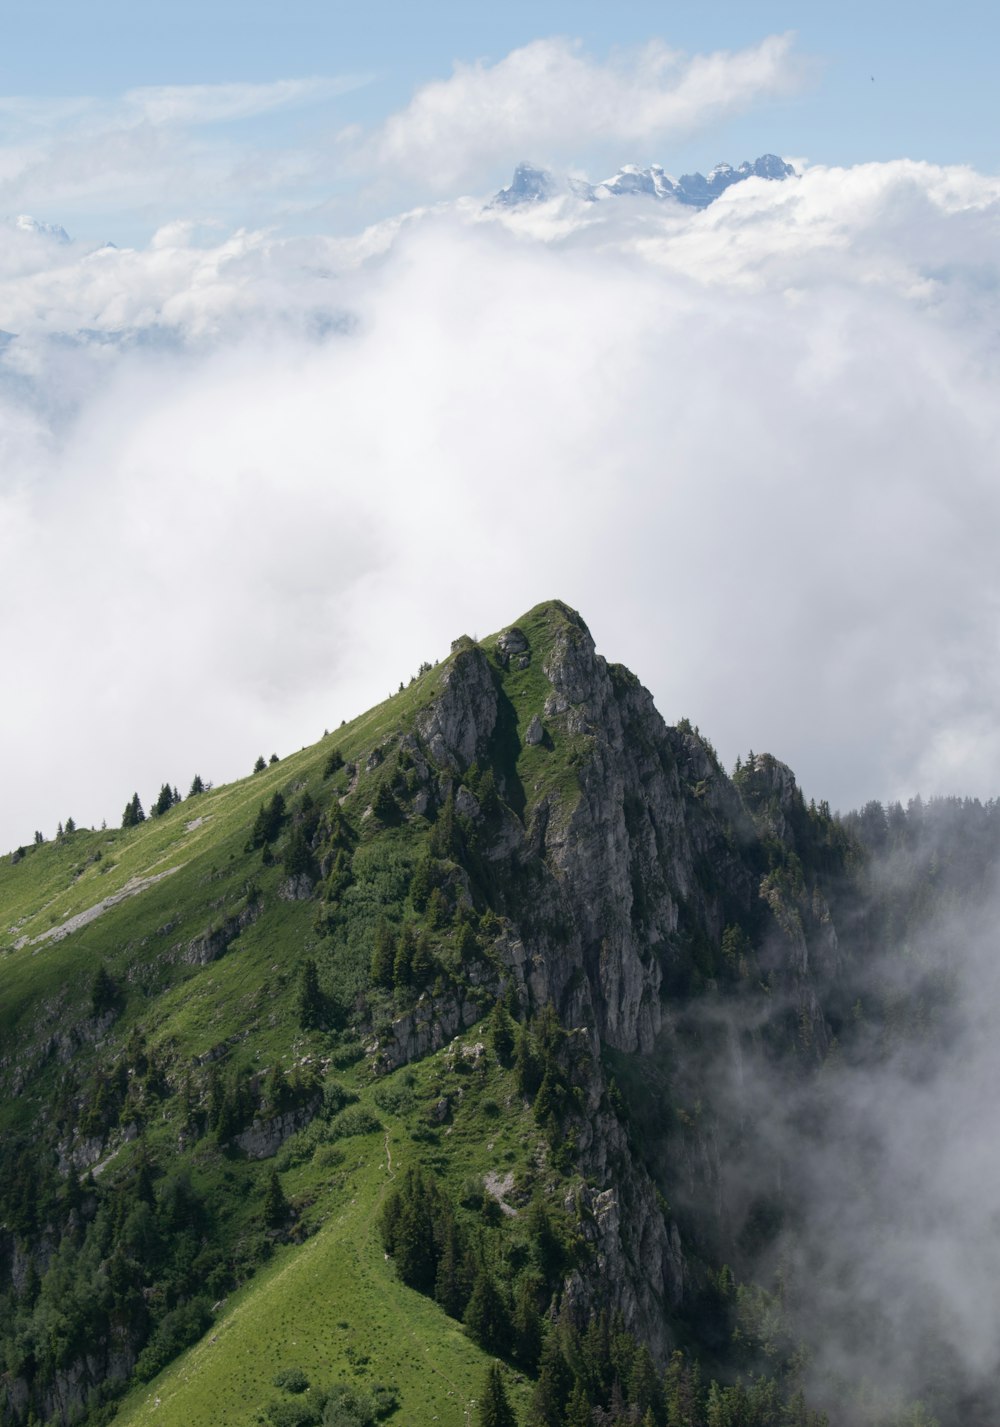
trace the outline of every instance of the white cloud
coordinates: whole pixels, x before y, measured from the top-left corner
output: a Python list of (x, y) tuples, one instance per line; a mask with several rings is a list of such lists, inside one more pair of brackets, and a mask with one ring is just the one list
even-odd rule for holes
[(134, 224), (139, 214), (145, 232), (158, 221), (182, 215), (232, 213), (242, 216), (259, 196), (266, 193), (273, 203), (329, 166), (325, 157), (300, 140), (297, 147), (261, 149), (243, 139), (233, 127), (216, 128), (305, 106), (323, 115), (336, 99), (369, 82), (363, 75), (279, 80), (260, 84), (238, 83), (141, 87), (110, 101), (85, 97), (45, 100), (0, 97), (0, 213), (41, 212), (62, 222), (81, 214), (85, 221), (100, 213), (104, 224)]
[(368, 82), (367, 78), (346, 76), (337, 78), (317, 77), (259, 83), (226, 83), (143, 87), (128, 91), (123, 97), (123, 106), (155, 124), (202, 124), (224, 122), (252, 117), (279, 109), (324, 101), (349, 92)]
[(26, 777), (6, 793), (0, 842), (15, 843), (66, 818), (115, 818), (135, 787), (146, 798), (163, 782), (238, 776), (258, 753), (297, 746), (369, 705), (465, 629), (483, 635), (549, 595), (581, 607), (605, 653), (631, 665), (652, 688), (665, 715), (696, 719), (726, 757), (766, 747), (795, 766), (809, 792), (844, 806), (872, 796), (951, 790), (991, 796), (1000, 784), (1000, 747), (991, 713), (1000, 701), (997, 444), (997, 183), (972, 174), (901, 164), (811, 171), (797, 183), (745, 183), (703, 213), (624, 201), (496, 218), (464, 205), (388, 223), (354, 241), (165, 228), (148, 248), (89, 254), (0, 227), (0, 309), (15, 337), (0, 352), (0, 598), (11, 615), (0, 628), (0, 660), (13, 674), (4, 723)]
[(586, 54), (579, 43), (558, 37), (533, 41), (494, 63), (456, 63), (451, 78), (422, 85), (406, 108), (390, 117), (361, 149), (367, 160), (397, 173), (401, 171), (442, 191), (481, 177), (483, 168), (511, 164), (527, 155), (546, 161), (586, 158), (603, 149), (640, 151), (737, 111), (762, 98), (788, 92), (798, 82), (790, 35), (777, 35), (744, 50), (688, 57), (654, 40), (634, 50), (616, 53), (603, 63)]

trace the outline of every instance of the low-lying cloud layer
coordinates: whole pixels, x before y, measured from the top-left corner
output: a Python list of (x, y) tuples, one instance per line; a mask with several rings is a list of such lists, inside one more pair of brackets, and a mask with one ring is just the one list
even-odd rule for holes
[(793, 765), (810, 793), (842, 806), (920, 789), (992, 794), (1000, 781), (997, 564), (998, 182), (973, 173), (902, 162), (740, 184), (702, 213), (637, 199), (582, 206), (570, 198), (501, 216), (468, 201), (408, 215), (347, 240), (167, 226), (145, 248), (89, 251), (21, 226), (0, 227), (0, 426), (0, 658), (7, 673), (5, 790), (0, 845), (15, 845), (60, 819), (115, 820), (134, 789), (147, 801), (162, 783), (245, 773), (257, 754), (304, 744), (387, 693), (462, 631), (485, 634), (550, 595), (580, 607), (605, 653), (630, 664), (651, 687), (665, 716), (694, 718), (726, 758), (766, 747)]

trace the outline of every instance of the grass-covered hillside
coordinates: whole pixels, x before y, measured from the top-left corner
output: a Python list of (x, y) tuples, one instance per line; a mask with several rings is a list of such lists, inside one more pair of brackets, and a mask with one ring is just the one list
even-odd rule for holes
[[(809, 1209), (795, 1193), (797, 1140), (773, 1156), (755, 1151), (775, 1100), (747, 1098), (750, 1086), (824, 1084), (886, 1020), (878, 994), (853, 976), (850, 943), (869, 948), (875, 917), (855, 913), (863, 848), (823, 806), (806, 805), (788, 768), (754, 754), (729, 779), (696, 728), (666, 728), (635, 676), (597, 656), (581, 618), (555, 601), (480, 643), (464, 637), (384, 703), (295, 755), (260, 765), (238, 784), (150, 798), (145, 818), (128, 788), (121, 828), (65, 828), (0, 860), (0, 1427), (110, 1422), (186, 1427), (370, 1427), (371, 1423), (569, 1427), (821, 1427), (807, 1396), (817, 1382), (792, 1309), (802, 1291), (784, 1246)], [(924, 1422), (864, 1388), (842, 1420), (846, 1425)], [(740, 1096), (725, 1099), (730, 1066), (739, 1066)]]
[[(0, 1421), (99, 1421), (239, 1423), (375, 1420), (464, 1422), (498, 1355), (509, 1399), (523, 1411), (541, 1361), (541, 1320), (565, 1279), (587, 1261), (578, 1203), (586, 1185), (559, 1129), (591, 1066), (593, 1040), (571, 1036), (505, 962), (513, 925), (503, 909), (531, 868), (500, 865), (541, 804), (548, 819), (571, 817), (591, 736), (548, 712), (546, 660), (558, 639), (577, 638), (577, 618), (555, 603), (526, 615), (510, 643), (457, 641), (452, 653), (386, 702), (307, 749), (228, 786), (199, 791), (127, 828), (75, 829), (18, 850), (0, 863)], [(426, 1262), (408, 1267), (406, 1237), (418, 1220)]]

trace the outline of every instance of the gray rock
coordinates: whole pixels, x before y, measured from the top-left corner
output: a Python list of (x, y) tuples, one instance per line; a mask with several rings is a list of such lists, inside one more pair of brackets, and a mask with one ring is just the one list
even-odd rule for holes
[(260, 915), (262, 904), (256, 901), (250, 903), (237, 914), (229, 917), (218, 927), (211, 928), (191, 940), (181, 958), (189, 964), (202, 966), (210, 964), (221, 957), (240, 933), (255, 922)]
[(522, 630), (515, 625), (498, 635), (496, 646), (496, 658), (503, 668), (510, 668), (512, 660), (516, 668), (527, 668), (530, 662), (530, 654), (528, 641)]
[(427, 711), (418, 719), (418, 729), (432, 759), (447, 768), (463, 772), (481, 756), (485, 756), (497, 720), (498, 696), (492, 673), (485, 655), (477, 646), (460, 649), (443, 674), (441, 692)]
[(233, 1143), (251, 1160), (258, 1160), (274, 1156), (286, 1140), (314, 1118), (320, 1106), (320, 1100), (317, 1096), (309, 1105), (271, 1117), (256, 1117), (249, 1128), (234, 1137)]

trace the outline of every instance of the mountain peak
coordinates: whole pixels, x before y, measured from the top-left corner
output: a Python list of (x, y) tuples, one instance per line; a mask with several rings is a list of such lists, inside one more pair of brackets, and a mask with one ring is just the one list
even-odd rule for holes
[(776, 155), (768, 153), (734, 167), (724, 162), (717, 164), (707, 176), (697, 172), (673, 180), (658, 163), (645, 168), (635, 164), (626, 164), (609, 178), (594, 184), (582, 179), (561, 180), (549, 171), (522, 161), (515, 169), (511, 184), (498, 192), (487, 206), (491, 208), (507, 208), (546, 201), (567, 194), (585, 202), (594, 202), (616, 197), (642, 195), (660, 200), (671, 199), (687, 206), (706, 207), (728, 187), (753, 177), (774, 181), (796, 176), (795, 168)]
[(71, 240), (66, 230), (60, 225), (43, 222), (27, 214), (20, 214), (8, 221), (12, 227), (21, 231), (34, 234), (52, 240), (61, 244), (68, 244)]

